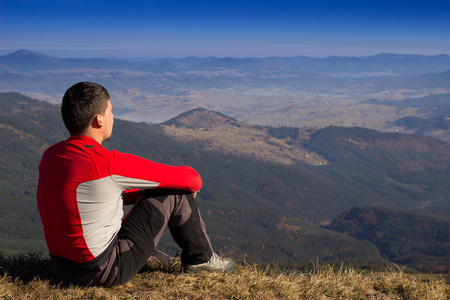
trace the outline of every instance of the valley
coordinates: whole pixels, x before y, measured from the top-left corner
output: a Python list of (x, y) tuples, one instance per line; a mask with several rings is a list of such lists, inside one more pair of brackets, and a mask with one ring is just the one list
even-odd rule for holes
[[(114, 137), (104, 146), (169, 164), (188, 164), (198, 170), (204, 180), (204, 187), (198, 197), (215, 248), (245, 261), (291, 265), (319, 258), (329, 262), (349, 259), (382, 261), (383, 259), (413, 266), (418, 271), (447, 272), (448, 231), (439, 231), (426, 242), (418, 235), (406, 235), (409, 220), (416, 218), (422, 231), (447, 224), (450, 216), (449, 188), (450, 148), (450, 57), (384, 54), (363, 58), (248, 58), (242, 59), (218, 58), (152, 59), (136, 62), (101, 59), (56, 59), (23, 50), (0, 58), (0, 178), (0, 250), (5, 256), (27, 251), (47, 252), (35, 203), (37, 168), (43, 150), (51, 144), (68, 137), (59, 116), (59, 105), (63, 92), (75, 82), (87, 80), (100, 83), (110, 91), (116, 117)], [(385, 230), (375, 222), (366, 227), (364, 218), (345, 219), (352, 210), (375, 219), (385, 218), (387, 224), (401, 224), (398, 231), (387, 228), (385, 241), (375, 238), (368, 242), (373, 230)], [(165, 233), (160, 246), (163, 251), (176, 252), (178, 248)], [(346, 219), (345, 228), (335, 225)], [(351, 235), (359, 227), (362, 234)], [(423, 245), (417, 251), (413, 244)]]
[[(109, 89), (116, 111), (116, 117), (126, 120), (159, 124), (194, 108), (203, 108), (219, 112), (245, 123), (269, 126), (283, 126), (305, 128), (321, 128), (332, 125), (339, 126), (358, 126), (388, 132), (418, 133), (450, 141), (450, 135), (436, 127), (423, 130), (396, 125), (395, 121), (405, 117), (430, 118), (436, 110), (448, 109), (448, 104), (412, 106), (404, 105), (400, 107), (390, 104), (379, 104), (383, 101), (398, 101), (419, 99), (429, 96), (445, 95), (449, 99), (450, 85), (450, 56), (425, 56), (386, 54), (360, 58), (332, 57), (322, 59), (303, 57), (282, 58), (278, 57), (258, 58), (204, 58), (192, 57), (180, 59), (151, 59), (139, 61), (123, 61), (103, 59), (61, 59), (51, 58), (26, 50), (21, 50), (10, 55), (0, 57), (0, 92), (18, 92), (31, 97), (53, 103), (59, 103), (63, 93), (68, 87), (77, 82), (87, 80), (100, 83)], [(381, 101), (375, 105), (372, 100)]]

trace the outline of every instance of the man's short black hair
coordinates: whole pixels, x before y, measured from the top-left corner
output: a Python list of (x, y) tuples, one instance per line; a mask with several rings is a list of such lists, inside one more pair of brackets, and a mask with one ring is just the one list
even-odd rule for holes
[(68, 89), (65, 94), (62, 101), (61, 112), (64, 123), (66, 127), (71, 135), (82, 134), (87, 128), (95, 116), (99, 114), (103, 115), (106, 110), (110, 96), (107, 90), (102, 86), (98, 84), (89, 82), (79, 82)]

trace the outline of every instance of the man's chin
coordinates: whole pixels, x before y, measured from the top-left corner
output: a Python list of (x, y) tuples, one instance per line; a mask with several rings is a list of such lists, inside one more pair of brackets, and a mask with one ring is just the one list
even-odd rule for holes
[(106, 138), (102, 141), (104, 142), (108, 140), (111, 139), (112, 135), (113, 134), (110, 135)]

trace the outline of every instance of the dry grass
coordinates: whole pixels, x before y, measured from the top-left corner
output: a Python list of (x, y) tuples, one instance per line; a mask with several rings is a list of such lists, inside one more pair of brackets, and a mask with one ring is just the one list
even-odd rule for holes
[(81, 287), (66, 283), (59, 282), (49, 277), (42, 279), (39, 275), (29, 279), (25, 276), (4, 275), (0, 277), (0, 299), (190, 299), (311, 299), (450, 299), (450, 285), (444, 278), (412, 275), (406, 274), (400, 269), (379, 273), (362, 273), (354, 271), (351, 267), (347, 268), (336, 269), (330, 266), (318, 266), (312, 271), (304, 273), (267, 268), (263, 269), (258, 266), (240, 265), (233, 274), (222, 274), (206, 273), (192, 274), (182, 273), (177, 265), (170, 268), (154, 267), (139, 274), (127, 284), (110, 288), (94, 287)]

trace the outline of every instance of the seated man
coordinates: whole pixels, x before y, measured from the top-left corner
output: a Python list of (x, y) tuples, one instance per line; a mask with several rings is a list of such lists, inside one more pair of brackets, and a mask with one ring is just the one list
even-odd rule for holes
[[(122, 284), (132, 279), (148, 260), (159, 260), (166, 261), (171, 258), (155, 249), (167, 224), (173, 237), (182, 250), (181, 262), (185, 270), (193, 272), (204, 270), (219, 272), (230, 272), (236, 267), (233, 260), (220, 258), (213, 251), (194, 198), (202, 185), (202, 180), (195, 170), (186, 166), (170, 166), (153, 162), (134, 155), (107, 150), (100, 145), (112, 136), (113, 116), (109, 93), (105, 88), (95, 83), (81, 82), (68, 89), (63, 98), (61, 110), (63, 121), (71, 136), (66, 140), (53, 145), (44, 152), (39, 168), (37, 203), (43, 226), (46, 242), (57, 273), (65, 279), (79, 284), (109, 286)], [(133, 204), (133, 208), (122, 222), (123, 204)]]

